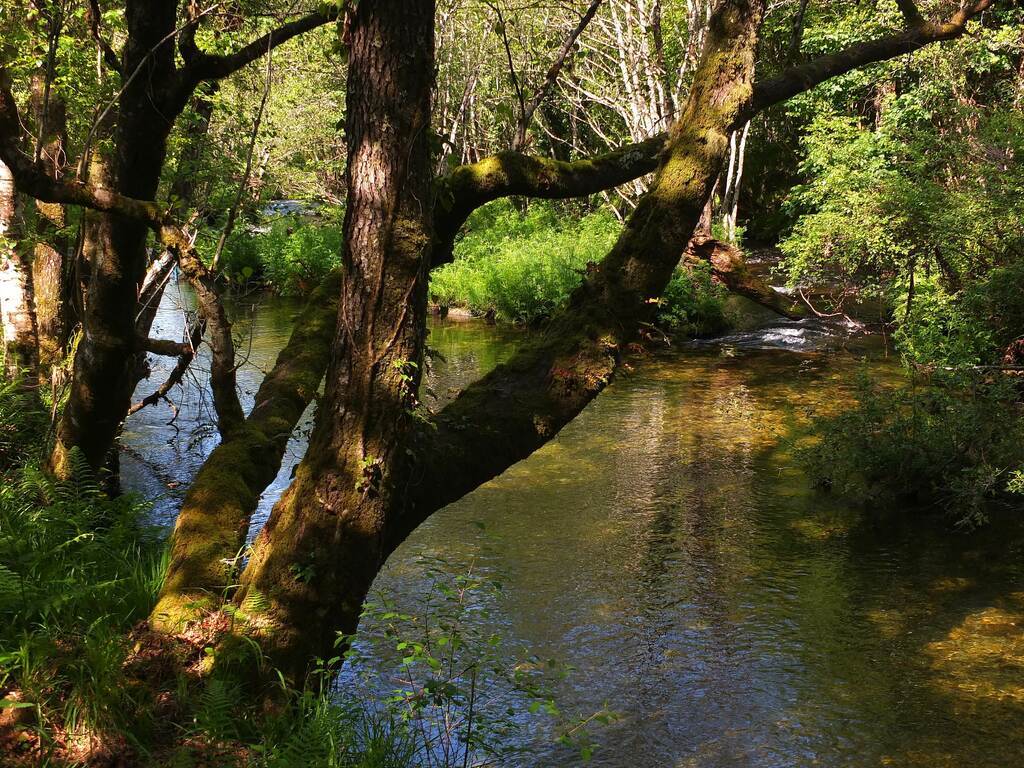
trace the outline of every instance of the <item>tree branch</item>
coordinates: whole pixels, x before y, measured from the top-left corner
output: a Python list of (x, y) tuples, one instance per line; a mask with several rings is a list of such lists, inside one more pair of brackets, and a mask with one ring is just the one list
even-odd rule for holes
[(130, 416), (148, 406), (155, 405), (162, 400), (166, 400), (170, 390), (180, 382), (195, 356), (195, 351), (201, 342), (207, 324), (202, 320), (194, 320), (189, 327), (189, 343), (177, 343), (181, 350), (175, 366), (164, 382), (154, 391), (130, 407), (128, 414)]
[(923, 20), (911, 0), (900, 0), (900, 6), (909, 27), (898, 33), (873, 40), (854, 44), (838, 52), (825, 55), (793, 67), (766, 81), (755, 83), (753, 99), (748, 110), (741, 116), (741, 120), (748, 120), (756, 113), (810, 89), (827, 80), (868, 64), (884, 61), (915, 51), (932, 43), (954, 39), (963, 34), (969, 21), (993, 5), (996, 0), (983, 0), (961, 7), (947, 22), (931, 23)]
[(914, 0), (896, 0), (896, 3), (906, 23), (908, 29), (914, 29), (924, 25), (925, 21), (920, 12)]
[(192, 347), (188, 343), (169, 340), (144, 337), (140, 337), (137, 341), (138, 350), (166, 357), (178, 357), (192, 351)]
[(180, 72), (180, 81), (177, 87), (177, 101), (184, 103), (198, 84), (204, 80), (215, 80), (224, 78), (251, 63), (280, 45), (306, 32), (337, 20), (339, 16), (339, 5), (330, 5), (285, 24), (254, 40), (235, 52), (223, 55), (209, 54), (201, 51), (194, 43), (195, 24), (190, 23), (182, 39), (187, 53), (187, 64)]
[(200, 612), (197, 606), (206, 600), (221, 598), (225, 585), (231, 583), (224, 563), (232, 561), (243, 546), (252, 515), (264, 490), (278, 473), (291, 433), (316, 393), (328, 364), (335, 332), (341, 273), (336, 270), (314, 291), (294, 327), (288, 343), (257, 391), (254, 407), (239, 429), (223, 440), (204, 463), (193, 482), (176, 521), (166, 577), (160, 599), (151, 616), (152, 625), (176, 629)]
[(522, 111), (519, 123), (511, 147), (515, 151), (521, 151), (525, 145), (529, 125), (536, 111), (547, 96), (557, 80), (558, 76), (569, 58), (576, 41), (589, 24), (596, 14), (603, 0), (592, 0), (590, 5), (577, 25), (566, 39), (548, 70), (542, 83), (529, 103), (522, 106)]
[(86, 15), (91, 34), (103, 55), (104, 61), (111, 70), (123, 76), (123, 71), (120, 58), (108, 42), (103, 38), (99, 27), (101, 16), (98, 0), (89, 0)]
[(667, 140), (667, 134), (660, 134), (647, 140), (601, 155), (571, 162), (567, 162), (506, 151), (471, 164), (460, 166), (438, 182), (439, 199), (435, 212), (435, 233), (440, 243), (435, 252), (434, 266), (451, 261), (454, 239), (471, 213), (488, 202), (504, 197), (516, 195), (548, 199), (562, 199), (587, 196), (627, 183), (655, 170)]

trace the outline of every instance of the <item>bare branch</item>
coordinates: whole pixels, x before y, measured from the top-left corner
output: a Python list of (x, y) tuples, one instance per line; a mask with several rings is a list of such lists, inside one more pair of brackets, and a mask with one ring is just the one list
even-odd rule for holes
[(192, 347), (186, 343), (169, 340), (144, 337), (140, 337), (137, 341), (138, 350), (162, 356), (171, 357), (176, 357), (192, 351)]
[(156, 390), (131, 406), (128, 412), (129, 416), (148, 406), (157, 404), (162, 400), (167, 400), (167, 396), (171, 389), (180, 382), (195, 356), (195, 351), (201, 341), (206, 325), (203, 320), (196, 320), (189, 326), (189, 343), (177, 343), (181, 350), (176, 364), (167, 378)]
[(529, 103), (522, 106), (522, 112), (512, 144), (512, 149), (516, 151), (522, 150), (526, 143), (527, 132), (531, 121), (536, 111), (550, 92), (557, 80), (558, 76), (570, 57), (576, 41), (596, 14), (603, 0), (592, 0), (590, 5), (579, 22), (566, 39), (548, 70), (542, 83)]

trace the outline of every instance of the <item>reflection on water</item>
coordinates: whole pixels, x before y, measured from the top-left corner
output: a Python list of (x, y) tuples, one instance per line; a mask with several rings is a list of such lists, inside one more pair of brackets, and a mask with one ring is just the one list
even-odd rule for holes
[[(591, 761), (598, 766), (1024, 766), (1024, 535), (1019, 527), (992, 527), (972, 536), (947, 533), (939, 522), (863, 516), (810, 489), (793, 463), (785, 436), (811, 409), (836, 407), (846, 399), (859, 363), (855, 355), (818, 345), (815, 353), (760, 349), (735, 340), (649, 357), (620, 379), (554, 441), (521, 464), (430, 519), (391, 558), (377, 586), (411, 604), (428, 581), (418, 558), (434, 554), (502, 574), (505, 594), (488, 617), (512, 641), (576, 667), (557, 694), (563, 710), (591, 713), (606, 703), (622, 717), (597, 733), (603, 747)], [(429, 343), (445, 357), (434, 361), (430, 387), (440, 400), (513, 352), (518, 335), (474, 324), (435, 326)], [(186, 481), (210, 441), (182, 445), (154, 412), (127, 433), (124, 442), (148, 454), (156, 449), (162, 471)], [(242, 386), (252, 391), (283, 341), (293, 307), (262, 308), (249, 320), (256, 329)], [(575, 755), (552, 744), (551, 734), (541, 728), (525, 733), (533, 765), (574, 765)], [(298, 441), (274, 489), (279, 493), (302, 449)], [(184, 430), (202, 403), (181, 409)]]

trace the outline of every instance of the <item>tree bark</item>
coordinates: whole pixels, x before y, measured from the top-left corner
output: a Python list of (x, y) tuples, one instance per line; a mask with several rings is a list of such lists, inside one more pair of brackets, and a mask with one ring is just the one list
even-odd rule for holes
[(358, 5), (351, 20), (346, 129), (349, 145), (342, 286), (334, 353), (310, 446), (292, 484), (275, 507), (242, 577), (238, 601), (259, 593), (269, 605), (260, 622), (259, 639), (272, 664), (294, 682), (302, 679), (312, 656), (332, 647), (337, 626), (354, 628), (366, 591), (384, 560), (390, 513), (404, 495), (399, 467), (415, 422), (414, 412), (423, 359), (431, 237), (431, 164), (428, 141), (434, 53), (434, 0), (379, 0)]
[(0, 161), (0, 329), (2, 333), (4, 370), (7, 376), (12, 378), (26, 370), (30, 379), (36, 374), (38, 343), (33, 305), (32, 277), (30, 265), (26, 263), (19, 251), (17, 196), (14, 178), (9, 167)]
[[(200, 81), (225, 77), (291, 38), (337, 18), (337, 6), (329, 6), (277, 28), (235, 52), (224, 55), (209, 55), (194, 45), (194, 24), (181, 32), (183, 68), (176, 68), (174, 43), (178, 3), (155, 0), (128, 0), (125, 9), (127, 39), (118, 70), (125, 78), (119, 94), (109, 181), (63, 184), (40, 173), (38, 163), (21, 155), (16, 143), (21, 127), (5, 81), (0, 106), (0, 156), (28, 182), (25, 192), (48, 202), (80, 203), (99, 210), (92, 241), (95, 258), (90, 265), (88, 294), (83, 319), (83, 339), (79, 346), (69, 400), (60, 422), (49, 468), (60, 477), (68, 473), (68, 451), (77, 447), (94, 470), (102, 466), (129, 408), (134, 375), (137, 297), (147, 268), (146, 239), (149, 228), (169, 238), (181, 254), (192, 252), (175, 231), (163, 231), (164, 212), (153, 202), (164, 163), (170, 129)], [(222, 423), (238, 423), (241, 414), (227, 398), (228, 411), (220, 415)], [(220, 324), (215, 314), (207, 318), (213, 333)], [(230, 326), (220, 339), (230, 341)], [(233, 378), (233, 361), (225, 368)], [(0, 65), (0, 80), (7, 77)]]
[[(89, 289), (83, 320), (83, 336), (77, 352), (70, 396), (58, 429), (50, 466), (61, 477), (69, 473), (68, 452), (77, 447), (91, 467), (101, 469), (130, 405), (135, 365), (136, 312), (138, 291), (146, 272), (148, 258), (145, 246), (148, 228), (143, 222), (104, 212), (98, 216), (91, 262)], [(143, 73), (127, 82), (122, 92), (113, 133), (114, 148), (109, 179), (91, 180), (92, 184), (135, 199), (154, 200), (166, 153), (167, 141), (173, 118), (165, 113), (166, 106), (153, 87), (174, 78), (174, 43), (166, 37), (176, 24), (176, 4), (129, 0), (126, 6), (127, 41), (123, 56), (122, 71), (131, 73), (141, 68)]]

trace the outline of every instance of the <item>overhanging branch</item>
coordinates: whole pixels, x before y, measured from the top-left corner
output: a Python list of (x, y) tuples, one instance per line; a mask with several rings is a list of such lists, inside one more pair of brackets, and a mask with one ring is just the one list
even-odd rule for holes
[(900, 0), (899, 5), (908, 27), (902, 31), (877, 39), (854, 44), (840, 51), (825, 55), (788, 69), (779, 75), (764, 81), (755, 83), (753, 96), (749, 109), (741, 116), (740, 121), (748, 120), (756, 113), (810, 89), (827, 80), (866, 65), (883, 61), (913, 52), (930, 44), (955, 39), (964, 33), (968, 22), (992, 6), (996, 0), (982, 0), (962, 7), (946, 22), (932, 23), (924, 20), (911, 0)]
[(455, 237), (471, 213), (482, 205), (500, 198), (517, 195), (547, 199), (565, 199), (592, 195), (627, 183), (655, 170), (667, 140), (667, 134), (662, 133), (644, 141), (604, 154), (571, 162), (566, 162), (508, 151), (499, 153), (471, 164), (460, 166), (438, 182), (438, 199), (434, 223), (439, 245), (435, 253), (434, 266), (450, 261)]
[(177, 90), (178, 101), (184, 103), (195, 88), (201, 81), (221, 79), (237, 71), (286, 42), (301, 34), (337, 20), (339, 15), (339, 4), (323, 7), (303, 17), (286, 23), (250, 42), (233, 53), (221, 55), (208, 54), (200, 50), (194, 43), (195, 27), (199, 20), (186, 26), (180, 45), (188, 61), (180, 73), (180, 80)]

